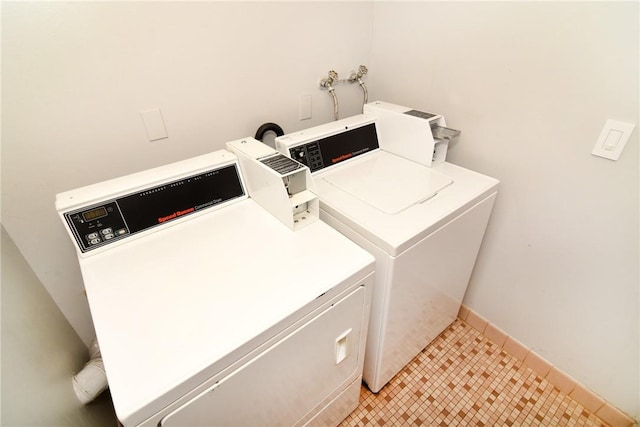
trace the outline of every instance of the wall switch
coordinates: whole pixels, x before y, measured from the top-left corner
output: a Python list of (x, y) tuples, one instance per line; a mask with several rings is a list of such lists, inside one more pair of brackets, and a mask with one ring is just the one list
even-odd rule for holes
[(312, 115), (312, 99), (311, 95), (301, 95), (299, 101), (299, 119), (302, 120), (311, 119)]
[(154, 141), (166, 138), (168, 137), (161, 112), (159, 108), (145, 111), (140, 111), (140, 112), (145, 128), (149, 141)]
[(628, 140), (635, 126), (634, 124), (626, 123), (608, 119), (593, 149), (592, 154), (598, 156), (612, 160), (618, 160), (624, 147)]
[(603, 143), (602, 148), (606, 151), (614, 151), (619, 143), (623, 135), (624, 135), (622, 131), (614, 129), (610, 129), (607, 134)]

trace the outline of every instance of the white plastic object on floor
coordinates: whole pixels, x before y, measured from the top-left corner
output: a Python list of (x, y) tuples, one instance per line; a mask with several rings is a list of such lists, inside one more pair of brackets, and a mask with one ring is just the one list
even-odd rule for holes
[(108, 384), (103, 362), (101, 356), (90, 360), (79, 373), (73, 376), (73, 385), (74, 391), (77, 397), (82, 404), (86, 404), (92, 401), (98, 396), (107, 388)]

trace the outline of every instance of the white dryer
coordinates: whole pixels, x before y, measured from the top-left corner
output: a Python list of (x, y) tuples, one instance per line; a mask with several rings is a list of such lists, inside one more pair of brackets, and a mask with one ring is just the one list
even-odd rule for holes
[[(400, 134), (392, 132), (378, 118), (371, 115), (359, 115), (276, 138), (276, 148), (310, 167), (320, 198), (320, 218), (375, 255), (376, 271), (371, 317), (365, 357), (364, 380), (373, 392), (377, 392), (415, 356), (456, 318), (476, 259), (497, 192), (497, 180), (446, 162), (435, 163), (430, 167), (380, 148), (388, 147), (406, 155), (411, 155), (411, 143), (418, 144), (412, 153), (429, 153), (429, 165), (442, 147), (435, 147), (431, 133), (427, 142), (418, 136), (413, 141), (403, 142), (405, 128), (399, 127)], [(414, 120), (441, 119), (431, 114), (413, 112)]]
[(374, 257), (319, 220), (293, 232), (246, 195), (244, 180), (235, 155), (223, 149), (206, 155), (56, 195), (56, 207), (75, 246), (116, 412), (124, 426), (177, 426), (336, 425), (358, 405), (374, 267)]

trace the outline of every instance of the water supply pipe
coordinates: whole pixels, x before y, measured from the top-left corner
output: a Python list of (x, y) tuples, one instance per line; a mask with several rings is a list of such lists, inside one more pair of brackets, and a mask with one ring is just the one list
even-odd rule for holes
[(339, 120), (339, 109), (337, 97), (333, 83), (338, 80), (338, 73), (334, 70), (330, 70), (327, 78), (320, 80), (320, 87), (327, 89), (332, 96), (334, 105), (334, 120)]
[(363, 80), (364, 74), (365, 76), (368, 72), (367, 66), (360, 65), (357, 73), (353, 71), (349, 78), (349, 82), (358, 82), (363, 91), (363, 112), (364, 110), (364, 105), (368, 103), (368, 92), (365, 84)]

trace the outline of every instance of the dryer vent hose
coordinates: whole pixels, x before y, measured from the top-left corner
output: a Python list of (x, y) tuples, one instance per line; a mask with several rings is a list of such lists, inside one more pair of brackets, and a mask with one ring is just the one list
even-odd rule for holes
[(278, 125), (274, 123), (264, 123), (258, 128), (256, 132), (255, 139), (267, 143), (268, 145), (275, 146), (275, 142), (271, 143), (269, 141), (265, 141), (265, 135), (268, 133), (273, 133), (277, 136), (275, 137), (284, 135), (283, 129)]
[(108, 386), (106, 374), (98, 345), (95, 340), (90, 347), (91, 359), (80, 372), (73, 376), (72, 380), (74, 391), (78, 399), (82, 404), (86, 404), (92, 401), (100, 395)]

